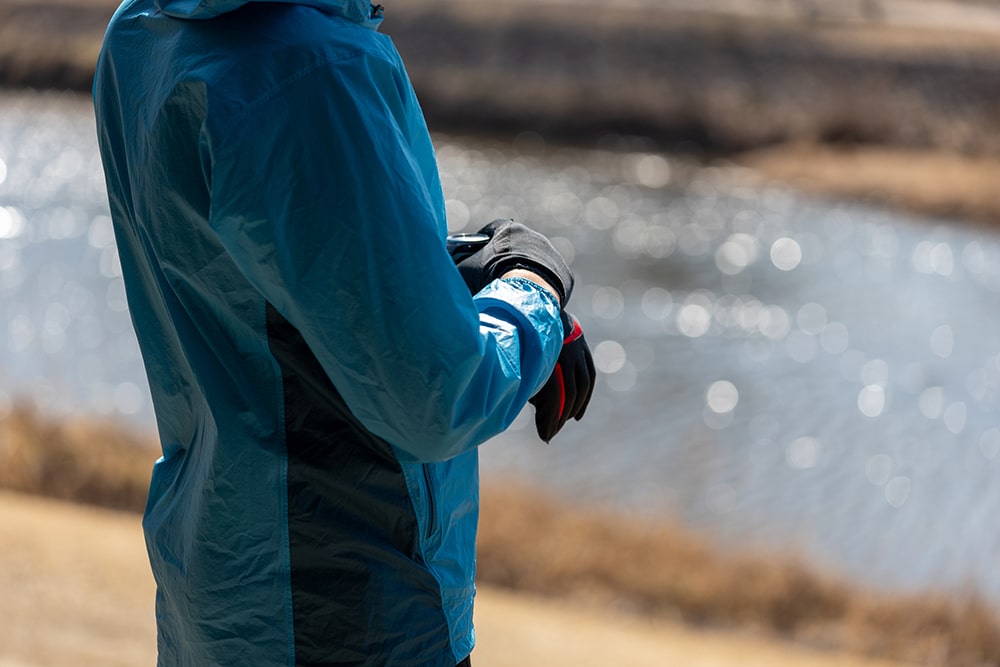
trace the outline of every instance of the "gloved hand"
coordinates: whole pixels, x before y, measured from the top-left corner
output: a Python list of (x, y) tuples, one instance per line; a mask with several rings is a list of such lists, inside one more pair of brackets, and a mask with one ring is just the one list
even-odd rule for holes
[(585, 340), (581, 326), (575, 317), (563, 310), (561, 314), (564, 333), (563, 345), (553, 373), (539, 392), (528, 401), (535, 407), (535, 420), (537, 433), (543, 441), (549, 442), (570, 418), (581, 420), (588, 405), (595, 386), (596, 372), (590, 349)]
[(509, 219), (502, 219), (491, 222), (478, 232), (491, 238), (482, 249), (458, 262), (457, 266), (472, 294), (476, 294), (488, 284), (512, 269), (520, 268), (535, 272), (556, 290), (564, 308), (572, 293), (575, 280), (566, 262), (545, 236)]

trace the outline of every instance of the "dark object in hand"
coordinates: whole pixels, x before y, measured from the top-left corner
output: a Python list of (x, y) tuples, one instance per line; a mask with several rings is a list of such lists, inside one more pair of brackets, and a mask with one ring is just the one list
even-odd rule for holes
[(446, 238), (446, 248), (455, 263), (457, 264), (478, 251), (490, 241), (490, 237), (485, 234), (477, 233), (457, 233), (455, 234), (449, 234)]

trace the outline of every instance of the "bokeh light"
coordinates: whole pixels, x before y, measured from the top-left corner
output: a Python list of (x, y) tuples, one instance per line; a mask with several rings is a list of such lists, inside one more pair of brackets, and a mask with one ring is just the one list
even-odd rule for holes
[[(628, 504), (629, 511), (675, 516), (736, 544), (758, 535), (793, 544), (857, 576), (904, 586), (965, 571), (1000, 601), (1000, 580), (980, 564), (1000, 547), (979, 504), (997, 504), (996, 465), (1000, 464), (1000, 434), (994, 412), (1000, 393), (1000, 297), (1000, 241), (981, 232), (922, 222), (872, 207), (813, 199), (725, 164), (705, 165), (619, 140), (592, 150), (565, 148), (532, 131), (510, 140), (435, 136), (449, 231), (473, 231), (496, 217), (514, 216), (547, 234), (573, 267), (578, 280), (569, 308), (583, 323), (600, 377), (585, 420), (568, 425), (551, 447), (535, 447), (530, 408), (501, 439), (515, 440), (481, 450), (485, 474), (515, 473), (584, 502), (628, 502), (642, 488), (663, 501)], [(150, 427), (152, 410), (134, 338), (87, 103), (60, 102), (56, 119), (40, 113), (40, 103), (6, 97), (0, 112), (0, 350), (8, 395), (31, 395), (44, 409), (83, 410)], [(917, 538), (955, 546), (948, 555), (910, 556)]]

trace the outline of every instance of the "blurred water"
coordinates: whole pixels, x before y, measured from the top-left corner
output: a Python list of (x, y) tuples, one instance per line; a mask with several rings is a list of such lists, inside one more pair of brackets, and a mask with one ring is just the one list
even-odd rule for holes
[[(547, 447), (535, 439), (529, 411), (505, 434), (482, 449), (484, 478), (518, 477), (584, 503), (611, 504), (622, 512), (679, 518), (741, 548), (792, 549), (811, 560), (880, 586), (978, 590), (1000, 603), (999, 536), (990, 519), (1000, 508), (1000, 431), (994, 409), (1000, 387), (1000, 238), (948, 224), (932, 225), (870, 208), (807, 199), (774, 185), (753, 183), (734, 167), (692, 171), (683, 163), (606, 140), (607, 150), (548, 149), (538, 136), (524, 135), (502, 144), (436, 137), (452, 230), (472, 230), (495, 217), (517, 216), (549, 234), (580, 276), (571, 306), (584, 324), (602, 376), (585, 422), (570, 425)], [(0, 399), (29, 395), (48, 412), (86, 411), (152, 427), (151, 409), (138, 350), (130, 328), (107, 209), (88, 99), (73, 97), (2, 93), (0, 105)]]
[(151, 407), (138, 350), (129, 319), (96, 142), (92, 112), (83, 98), (48, 95), (15, 95), (0, 92), (0, 309), (3, 325), (0, 331), (0, 398), (29, 396), (48, 411), (82, 410), (101, 415), (121, 415), (151, 424)]

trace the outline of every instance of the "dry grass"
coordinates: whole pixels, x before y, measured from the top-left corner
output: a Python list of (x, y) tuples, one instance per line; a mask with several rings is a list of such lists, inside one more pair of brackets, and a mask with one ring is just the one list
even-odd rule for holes
[[(927, 215), (995, 224), (1000, 218), (1000, 199), (995, 184), (1000, 173), (1000, 118), (995, 111), (1000, 88), (995, 72), (1000, 52), (995, 33), (893, 26), (878, 22), (845, 24), (789, 20), (780, 9), (754, 17), (680, 11), (650, 6), (641, 10), (595, 5), (584, 12), (559, 2), (532, 6), (528, 15), (521, 0), (494, 3), (414, 0), (391, 6), (384, 28), (400, 47), (432, 128), (452, 131), (495, 132), (540, 131), (549, 138), (587, 144), (608, 133), (648, 135), (664, 150), (701, 148), (729, 157), (774, 179), (821, 194), (886, 204)], [(89, 91), (102, 34), (118, 0), (0, 0), (0, 86), (53, 87)], [(838, 9), (833, 0), (817, 0), (813, 5)]]
[[(960, 600), (927, 596), (879, 597), (776, 554), (736, 554), (719, 549), (683, 528), (635, 522), (615, 515), (579, 511), (514, 484), (484, 488), (479, 543), (479, 578), (482, 583), (555, 597), (590, 600), (642, 615), (675, 618), (693, 625), (743, 629), (789, 638), (815, 646), (928, 665), (963, 667), (1000, 666), (1000, 620), (983, 601), (972, 598)], [(0, 418), (0, 487), (97, 505), (141, 511), (150, 467), (156, 456), (149, 440), (110, 424), (81, 420), (57, 421), (40, 417), (28, 408), (15, 408)]]
[(879, 597), (818, 572), (790, 558), (768, 554), (737, 554), (721, 551), (682, 528), (633, 523), (614, 516), (573, 511), (523, 488), (485, 489), (479, 539), (479, 575), (482, 580), (519, 590), (542, 592), (556, 596), (582, 596), (608, 602), (643, 614), (672, 615), (691, 623), (762, 630), (824, 647), (844, 648), (870, 655), (930, 665), (975, 666), (1000, 664), (1000, 619), (986, 603), (973, 597), (961, 600), (924, 595)]
[[(131, 667), (156, 664), (154, 587), (137, 515), (0, 491), (0, 619), (0, 667)], [(641, 667), (669, 665), (688, 667), (717, 667), (728, 664), (743, 667), (904, 667), (899, 663), (866, 658), (857, 654), (813, 649), (777, 639), (724, 630), (710, 631), (658, 617), (641, 617), (503, 589), (480, 583), (475, 606), (476, 646), (472, 659), (476, 667), (519, 667), (540, 665), (576, 667)]]
[(106, 26), (117, 5), (113, 0), (58, 0), (54, 1), (0, 0), (0, 85), (68, 89), (89, 91), (100, 46)]
[(812, 144), (791, 144), (750, 152), (732, 158), (738, 163), (758, 171), (769, 178), (782, 181), (796, 188), (822, 195), (885, 204), (922, 215), (970, 222), (994, 228), (1000, 223), (1000, 159), (993, 156), (965, 156), (942, 151), (906, 149), (883, 146), (836, 146)]
[(0, 418), (0, 487), (12, 490), (118, 509), (141, 511), (144, 506), (152, 464), (160, 454), (149, 437), (141, 437), (117, 425), (85, 419), (55, 420), (42, 418), (29, 408), (16, 406)]
[[(524, 0), (484, 3), (415, 0), (390, 6), (383, 28), (397, 43), (433, 128), (539, 130), (549, 135), (589, 142), (607, 132), (641, 133), (658, 138), (666, 149), (690, 140), (724, 153), (786, 141), (827, 141), (847, 138), (872, 143), (1000, 155), (1000, 120), (994, 110), (1000, 85), (994, 72), (1000, 53), (995, 34), (911, 28), (875, 22), (859, 24), (787, 19), (780, 10), (754, 15), (682, 11), (669, 7), (589, 4), (586, 11), (565, 3), (532, 3)], [(112, 0), (0, 0), (0, 84), (65, 87), (88, 91), (103, 30), (117, 3)]]

